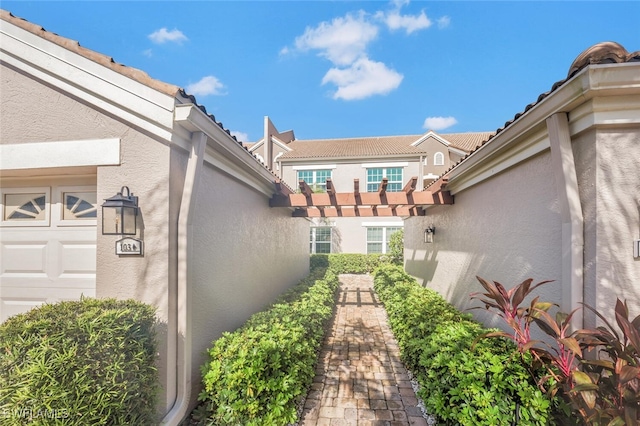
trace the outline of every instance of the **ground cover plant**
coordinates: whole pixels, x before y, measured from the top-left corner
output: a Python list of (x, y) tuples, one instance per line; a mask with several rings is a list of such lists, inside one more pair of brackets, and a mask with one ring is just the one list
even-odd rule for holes
[(0, 326), (0, 425), (36, 424), (41, 425), (152, 425), (157, 423), (155, 408), (158, 379), (155, 363), (156, 359), (155, 308), (132, 300), (127, 301), (84, 299), (79, 301), (68, 301), (42, 306), (10, 318)]
[(299, 402), (306, 394), (315, 374), (317, 355), (323, 339), (326, 325), (332, 315), (339, 283), (337, 275), (332, 270), (324, 268), (314, 268), (308, 277), (283, 295), (269, 308), (255, 314), (238, 330), (224, 333), (222, 337), (215, 341), (208, 353), (209, 359), (202, 367), (204, 389), (199, 397), (201, 404), (192, 417), (192, 423), (218, 425), (285, 425), (296, 421)]
[[(538, 297), (532, 298), (528, 304), (523, 303), (536, 287), (550, 282), (546, 281), (532, 285), (533, 279), (528, 279), (508, 290), (500, 283), (487, 281), (477, 277), (487, 293), (475, 293), (471, 296), (481, 301), (487, 309), (499, 315), (511, 329), (512, 333), (500, 332), (488, 333), (488, 337), (503, 337), (513, 340), (522, 354), (532, 356), (536, 363), (533, 367), (542, 368), (547, 373), (537, 384), (551, 395), (559, 394), (570, 404), (574, 417), (589, 425), (637, 425), (640, 420), (640, 315), (631, 320), (626, 302), (617, 299), (614, 311), (617, 329), (601, 314), (588, 306), (605, 325), (592, 329), (572, 330), (571, 321), (578, 309), (568, 313), (557, 312), (553, 317), (549, 310), (558, 306), (548, 302), (541, 302)], [(550, 337), (549, 341), (533, 340), (531, 327), (534, 323)]]
[(436, 292), (421, 286), (398, 265), (382, 265), (374, 272), (374, 288), (387, 311), (390, 325), (400, 347), (402, 359), (421, 386), (417, 395), (424, 401), (427, 411), (437, 417), (440, 424), (473, 425), (545, 425), (549, 423), (552, 406), (550, 399), (536, 385), (513, 344), (505, 339), (477, 339), (488, 331), (467, 314), (463, 314), (448, 303)]

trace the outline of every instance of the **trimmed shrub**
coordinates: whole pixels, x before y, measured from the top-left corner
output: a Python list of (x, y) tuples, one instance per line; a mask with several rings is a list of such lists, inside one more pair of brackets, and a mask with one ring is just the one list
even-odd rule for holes
[(551, 401), (539, 390), (513, 344), (504, 339), (478, 339), (482, 335), (490, 331), (471, 319), (471, 315), (461, 313), (434, 291), (421, 286), (398, 265), (381, 265), (374, 274), (374, 287), (388, 313), (390, 325), (398, 342), (403, 360), (420, 384), (418, 395), (422, 398), (428, 412), (438, 417), (439, 421), (445, 424), (474, 425), (547, 425), (550, 421)]
[(202, 404), (194, 415), (194, 420), (207, 424), (226, 425), (282, 425), (295, 422), (297, 418), (297, 405), (306, 394), (314, 378), (318, 352), (322, 342), (326, 324), (332, 315), (339, 283), (337, 275), (331, 271), (316, 269), (311, 275), (296, 286), (282, 295), (269, 309), (255, 314), (240, 328), (232, 333), (227, 332), (213, 343), (213, 347), (208, 351), (209, 359), (202, 367), (204, 388), (199, 397)]
[(310, 263), (311, 270), (318, 268), (327, 268), (331, 270), (336, 274), (364, 274), (371, 273), (377, 267), (382, 264), (389, 263), (391, 260), (389, 256), (378, 254), (337, 253), (330, 254), (311, 254)]
[(155, 363), (156, 357), (155, 311), (153, 307), (131, 300), (127, 301), (84, 299), (79, 301), (67, 301), (43, 306), (10, 318), (0, 326), (0, 418), (3, 425), (37, 424), (42, 425), (78, 424), (95, 425), (151, 425), (157, 423), (155, 407), (158, 379)]

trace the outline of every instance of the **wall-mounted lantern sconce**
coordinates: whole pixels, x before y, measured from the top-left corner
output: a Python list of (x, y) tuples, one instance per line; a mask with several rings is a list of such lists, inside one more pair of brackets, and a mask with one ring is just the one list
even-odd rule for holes
[[(116, 195), (105, 200), (102, 206), (102, 235), (135, 235), (137, 228), (138, 202), (138, 197), (131, 194), (127, 186), (123, 186), (120, 191)], [(126, 191), (126, 195), (122, 194)]]
[(432, 224), (424, 230), (424, 242), (427, 243), (433, 243), (434, 241), (435, 228)]

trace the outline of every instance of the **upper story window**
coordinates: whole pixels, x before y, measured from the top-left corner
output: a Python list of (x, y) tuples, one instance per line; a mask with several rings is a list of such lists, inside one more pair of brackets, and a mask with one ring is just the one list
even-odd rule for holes
[(375, 192), (379, 190), (379, 186), (383, 178), (388, 178), (388, 184), (386, 190), (389, 192), (398, 192), (402, 190), (403, 174), (403, 167), (383, 167), (379, 168), (367, 168), (367, 192)]
[(444, 165), (444, 155), (442, 152), (438, 152), (434, 154), (434, 165), (438, 166), (439, 164), (440, 166)]
[(303, 180), (315, 191), (321, 191), (326, 192), (326, 179), (331, 178), (331, 170), (298, 170), (297, 174), (298, 178), (298, 181)]

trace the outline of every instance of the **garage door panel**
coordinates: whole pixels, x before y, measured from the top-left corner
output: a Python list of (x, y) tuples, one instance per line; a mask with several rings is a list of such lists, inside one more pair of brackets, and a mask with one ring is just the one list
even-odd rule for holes
[(95, 276), (96, 266), (96, 244), (89, 244), (81, 242), (60, 241), (58, 247), (60, 254), (56, 257), (59, 264), (57, 269), (60, 271), (60, 278), (71, 278), (88, 274)]
[(26, 278), (32, 277), (35, 278), (43, 278), (47, 277), (46, 267), (47, 265), (47, 253), (49, 244), (45, 241), (27, 241), (23, 242), (17, 241), (8, 241), (0, 243), (2, 246), (2, 258), (0, 261), (0, 272), (2, 277), (9, 276), (22, 276)]
[(4, 321), (9, 317), (29, 310), (45, 303), (54, 303), (65, 300), (78, 300), (81, 296), (90, 297), (95, 297), (95, 288), (93, 285), (89, 287), (68, 289), (56, 287), (30, 287), (29, 292), (30, 296), (25, 296), (24, 289), (17, 287), (3, 287), (0, 296), (0, 322)]

